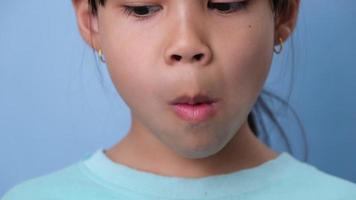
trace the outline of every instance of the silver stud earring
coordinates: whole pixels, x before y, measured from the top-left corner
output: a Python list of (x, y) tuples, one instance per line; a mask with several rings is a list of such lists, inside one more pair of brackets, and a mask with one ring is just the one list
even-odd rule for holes
[(283, 40), (280, 36), (279, 39), (279, 46), (278, 44), (279, 48), (277, 49), (276, 49), (275, 45), (273, 50), (276, 54), (280, 54), (282, 52), (283, 48)]
[(106, 61), (104, 57), (103, 53), (101, 49), (99, 49), (98, 52), (98, 56), (101, 62), (106, 63)]

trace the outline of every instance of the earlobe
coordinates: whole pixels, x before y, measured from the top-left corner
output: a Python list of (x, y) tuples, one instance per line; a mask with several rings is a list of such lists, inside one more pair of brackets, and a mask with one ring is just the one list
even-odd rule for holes
[(301, 0), (291, 0), (290, 3), (290, 5), (286, 11), (282, 12), (282, 13), (278, 18), (276, 28), (276, 34), (275, 41), (277, 45), (279, 43), (278, 38), (280, 37), (285, 41), (288, 39), (294, 30), (296, 25), (299, 11), (300, 1)]
[(73, 6), (75, 10), (78, 28), (81, 35), (84, 40), (87, 44), (93, 48), (99, 48), (97, 43), (98, 28), (99, 30), (98, 25), (97, 17), (96, 17), (92, 14), (87, 0), (72, 0)]
[(291, 28), (287, 26), (283, 25), (281, 26), (280, 26), (276, 32), (277, 33), (275, 39), (275, 45), (278, 45), (280, 43), (279, 38), (282, 38), (282, 41), (285, 42), (291, 34), (292, 32)]

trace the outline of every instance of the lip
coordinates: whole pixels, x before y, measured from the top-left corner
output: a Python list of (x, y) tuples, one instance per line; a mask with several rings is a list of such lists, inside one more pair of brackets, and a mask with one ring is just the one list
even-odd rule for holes
[(176, 98), (170, 102), (171, 105), (182, 104), (189, 104), (194, 105), (192, 104), (209, 103), (213, 103), (217, 102), (218, 99), (213, 97), (211, 97), (207, 95), (202, 94), (198, 94), (193, 96), (183, 95)]
[(173, 109), (173, 110), (177, 116), (186, 121), (193, 123), (199, 123), (205, 121), (214, 116), (217, 112), (217, 102), (213, 102), (214, 103), (189, 104), (185, 103), (180, 103), (172, 105)]
[(170, 103), (175, 114), (181, 119), (185, 121), (187, 121), (191, 123), (200, 123), (207, 120), (212, 117), (217, 113), (218, 109), (218, 107), (219, 99), (214, 97), (209, 96), (202, 93), (199, 93), (193, 96), (183, 95), (182, 95), (172, 100)]

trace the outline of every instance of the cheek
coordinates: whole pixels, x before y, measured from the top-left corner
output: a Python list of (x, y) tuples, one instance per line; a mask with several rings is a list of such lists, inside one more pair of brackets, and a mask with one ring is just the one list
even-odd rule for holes
[(246, 92), (250, 91), (254, 93), (262, 87), (268, 74), (272, 60), (273, 48), (273, 36), (267, 33), (265, 34), (260, 34), (255, 32), (252, 34), (250, 34), (246, 40), (239, 43), (236, 48), (231, 50), (231, 52), (235, 52), (235, 54), (231, 54), (232, 63), (236, 63), (236, 65), (231, 68), (232, 73), (226, 74), (229, 76), (234, 76), (227, 79), (232, 81), (231, 83), (236, 85), (237, 87), (246, 88), (245, 90)]
[(118, 92), (129, 107), (133, 108), (139, 103), (135, 101), (141, 101), (153, 92), (150, 91), (154, 88), (153, 84), (155, 79), (152, 75), (154, 66), (148, 62), (153, 59), (149, 56), (153, 54), (146, 51), (145, 46), (150, 46), (150, 40), (145, 40), (143, 33), (135, 31), (126, 31), (134, 29), (127, 22), (127, 20), (121, 20), (115, 16), (114, 12), (106, 12), (101, 16), (102, 22), (100, 28), (101, 36), (100, 34), (101, 43), (107, 63), (109, 73), (112, 81)]
[[(141, 63), (129, 62), (133, 60), (125, 60), (128, 62), (114, 62), (109, 64), (113, 67), (109, 67), (109, 72), (113, 82), (118, 92), (122, 98), (132, 111), (145, 109), (152, 108), (153, 100), (152, 102), (152, 97), (156, 83), (153, 81), (155, 78), (151, 76), (149, 70), (142, 66), (139, 65)], [(116, 58), (120, 59), (118, 56)]]
[[(257, 28), (247, 26), (246, 30), (244, 31), (237, 32), (236, 37), (229, 37), (231, 38), (236, 38), (229, 42), (230, 45), (225, 46), (221, 56), (224, 63), (223, 65), (224, 77), (226, 92), (229, 97), (229, 106), (243, 106), (235, 109), (246, 109), (245, 112), (248, 112), (251, 107), (255, 102), (266, 80), (272, 62), (273, 48), (273, 31), (272, 26), (265, 26)], [(220, 45), (223, 42), (219, 42)]]
[[(106, 53), (105, 53), (108, 69), (113, 83), (121, 97), (131, 109), (137, 109), (138, 106), (142, 105), (145, 99), (150, 99), (156, 84), (157, 79), (154, 75), (154, 71), (157, 66), (149, 63), (150, 60), (149, 55), (142, 47), (142, 42), (135, 40), (137, 41), (118, 39), (119, 38), (125, 38), (124, 35), (117, 34), (106, 38), (105, 47)], [(152, 103), (152, 101), (146, 101), (145, 105)]]

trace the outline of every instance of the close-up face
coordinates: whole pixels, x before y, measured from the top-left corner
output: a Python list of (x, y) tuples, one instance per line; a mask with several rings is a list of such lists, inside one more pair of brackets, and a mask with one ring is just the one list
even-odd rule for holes
[[(152, 134), (161, 142), (183, 156), (193, 158), (205, 157), (214, 154), (225, 146), (237, 132), (246, 119), (262, 88), (269, 72), (276, 38), (274, 13), (268, 0), (243, 0), (237, 1), (217, 0), (213, 1), (199, 0), (108, 0), (103, 7), (99, 5), (97, 15), (93, 15), (91, 19), (91, 26), (94, 32), (86, 40), (93, 48), (102, 49), (111, 78), (119, 94), (129, 107), (132, 115), (133, 130), (140, 131), (145, 134)], [(181, 104), (177, 107), (171, 104), (181, 96), (193, 97), (197, 95), (205, 95), (215, 100), (215, 102), (195, 110), (193, 116), (188, 116), (193, 106)], [(131, 10), (124, 10), (132, 6), (141, 6)], [(184, 118), (177, 114), (183, 112)]]

